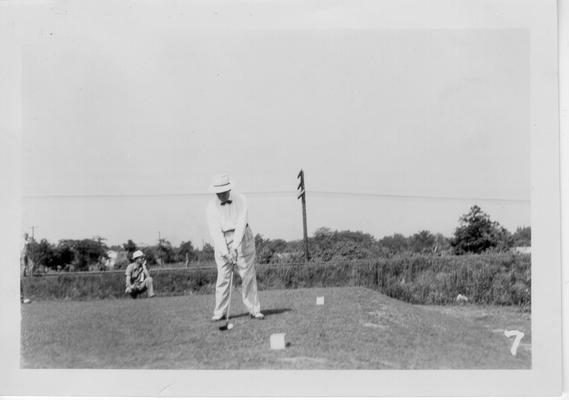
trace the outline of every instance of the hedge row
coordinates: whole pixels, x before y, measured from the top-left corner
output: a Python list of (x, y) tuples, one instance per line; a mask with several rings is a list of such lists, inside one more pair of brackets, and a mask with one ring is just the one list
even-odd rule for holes
[[(294, 288), (345, 286), (363, 286), (376, 289), (389, 296), (415, 304), (446, 304), (454, 302), (459, 293), (468, 297), (471, 302), (479, 304), (514, 305), (529, 307), (531, 300), (531, 259), (529, 255), (495, 254), (491, 255), (451, 256), (416, 256), (374, 260), (280, 265), (276, 264), (260, 265), (256, 268), (259, 290)], [(82, 273), (68, 273), (52, 276), (23, 278), (24, 295), (32, 300), (55, 299), (70, 299), (117, 298), (124, 297), (124, 272), (117, 271), (88, 274)], [(216, 269), (176, 269), (158, 269), (151, 271), (154, 279), (156, 292), (160, 295), (182, 295), (192, 293), (214, 293)]]
[[(125, 296), (125, 278), (124, 271), (106, 271), (108, 272), (85, 273), (63, 273), (59, 274), (29, 277), (23, 278), (22, 283), (25, 297), (35, 300), (53, 300), (57, 299), (76, 300), (82, 300), (112, 298), (120, 298)], [(215, 268), (193, 270), (181, 268), (165, 269), (149, 270), (154, 280), (154, 285), (157, 295), (182, 295), (192, 293), (213, 293), (215, 285), (216, 273)]]

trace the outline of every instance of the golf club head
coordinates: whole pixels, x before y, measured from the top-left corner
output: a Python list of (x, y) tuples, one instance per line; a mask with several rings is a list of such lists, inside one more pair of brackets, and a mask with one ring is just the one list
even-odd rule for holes
[(227, 324), (220, 327), (219, 328), (220, 331), (224, 331), (231, 330), (233, 328), (233, 324), (231, 323), (227, 323)]

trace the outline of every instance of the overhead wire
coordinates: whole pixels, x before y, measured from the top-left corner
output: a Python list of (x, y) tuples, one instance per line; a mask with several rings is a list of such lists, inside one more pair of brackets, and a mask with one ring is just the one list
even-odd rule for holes
[[(461, 196), (410, 194), (359, 192), (327, 191), (310, 190), (306, 190), (307, 197), (313, 196), (320, 197), (363, 197), (374, 198), (424, 200), (467, 201), (492, 202), (530, 203), (530, 199), (517, 198), (495, 197), (483, 197), (479, 196), (473, 197)], [(106, 198), (181, 198), (202, 197), (211, 196), (210, 192), (176, 192), (172, 193), (114, 193), (82, 194), (29, 194), (21, 196), (24, 199), (59, 199)], [(241, 192), (245, 195), (252, 197), (296, 196), (299, 192), (288, 190), (274, 190), (270, 191), (259, 191)]]

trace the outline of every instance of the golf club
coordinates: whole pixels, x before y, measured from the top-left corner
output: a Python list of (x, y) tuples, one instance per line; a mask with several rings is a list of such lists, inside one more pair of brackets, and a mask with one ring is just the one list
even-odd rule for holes
[(218, 328), (222, 331), (230, 330), (233, 328), (233, 324), (229, 322), (230, 309), (233, 283), (233, 264), (232, 262), (231, 267), (230, 285), (229, 292), (229, 302), (226, 314), (226, 324)]
[[(230, 330), (233, 328), (233, 324), (229, 322), (230, 314), (231, 299), (232, 295), (233, 281), (234, 271), (235, 261), (232, 261), (230, 266), (231, 270), (230, 280), (229, 297), (229, 301), (227, 310), (226, 315), (226, 322), (224, 326), (219, 327), (219, 330), (224, 331)], [(226, 238), (226, 244), (229, 248), (229, 244)]]

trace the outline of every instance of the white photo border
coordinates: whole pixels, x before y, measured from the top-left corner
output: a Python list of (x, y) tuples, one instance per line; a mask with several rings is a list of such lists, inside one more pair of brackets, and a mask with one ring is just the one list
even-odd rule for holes
[[(0, 64), (0, 83), (5, 100), (0, 104), (2, 139), (0, 150), (3, 188), (1, 214), (3, 223), (0, 258), (0, 313), (1, 395), (148, 396), (156, 397), (197, 396), (440, 396), (455, 395), (482, 396), (555, 396), (561, 393), (562, 376), (561, 363), (561, 230), (557, 37), (557, 2), (553, 0), (449, 0), (339, 1), (332, 6), (326, 1), (277, 0), (265, 3), (255, 0), (198, 0), (183, 3), (185, 7), (223, 7), (230, 11), (242, 7), (262, 7), (275, 11), (259, 13), (257, 18), (221, 20), (217, 26), (195, 28), (222, 29), (231, 21), (233, 29), (399, 29), (527, 29), (531, 39), (531, 175), (532, 269), (532, 368), (528, 370), (332, 371), (293, 370), (276, 371), (72, 370), (19, 369), (20, 324), (19, 270), (8, 265), (19, 265), (20, 203), (20, 149), (22, 130), (21, 88), (22, 70), (21, 45), (22, 17), (27, 11), (39, 8), (45, 10), (66, 7), (58, 1), (6, 2), (1, 5), (0, 26), (4, 55), (10, 62)], [(143, 6), (169, 7), (173, 1), (134, 1), (132, 7)], [(100, 7), (112, 7), (112, 2), (101, 2)], [(137, 385), (124, 384), (136, 379)]]

